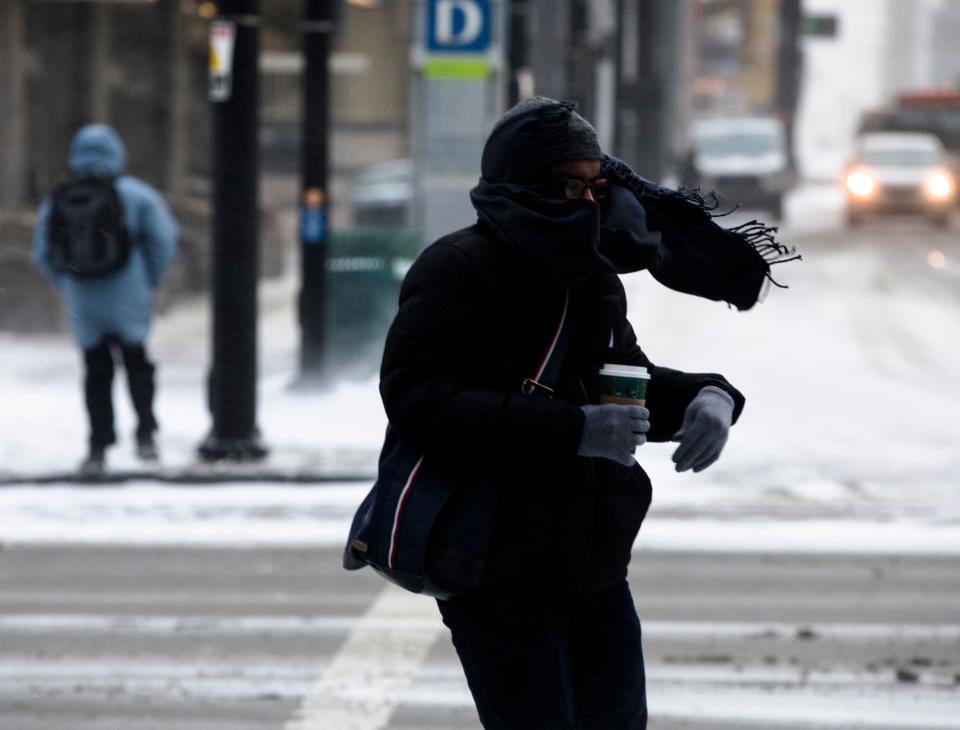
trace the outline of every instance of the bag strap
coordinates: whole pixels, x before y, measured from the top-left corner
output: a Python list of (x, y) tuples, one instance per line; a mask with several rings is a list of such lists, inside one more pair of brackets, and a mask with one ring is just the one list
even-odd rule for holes
[(525, 395), (541, 394), (552, 398), (555, 385), (564, 361), (571, 334), (571, 329), (569, 313), (570, 292), (567, 288), (561, 315), (555, 333), (542, 357), (538, 368), (534, 376), (523, 381), (521, 390)]

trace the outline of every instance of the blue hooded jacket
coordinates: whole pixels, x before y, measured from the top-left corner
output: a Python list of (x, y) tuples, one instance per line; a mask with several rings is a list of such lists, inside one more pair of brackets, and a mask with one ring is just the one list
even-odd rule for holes
[(114, 336), (126, 344), (142, 344), (148, 335), (153, 304), (153, 292), (160, 284), (176, 251), (178, 226), (159, 193), (143, 181), (123, 173), (126, 160), (124, 145), (115, 130), (104, 124), (92, 124), (79, 129), (71, 143), (70, 171), (76, 178), (93, 175), (115, 177), (116, 188), (125, 210), (126, 223), (132, 243), (129, 262), (117, 272), (97, 278), (78, 278), (54, 269), (51, 263), (48, 231), (52, 199), (46, 198), (40, 207), (34, 233), (34, 260), (47, 277), (56, 285), (62, 294), (76, 339), (81, 348), (88, 349), (98, 344), (104, 337)]

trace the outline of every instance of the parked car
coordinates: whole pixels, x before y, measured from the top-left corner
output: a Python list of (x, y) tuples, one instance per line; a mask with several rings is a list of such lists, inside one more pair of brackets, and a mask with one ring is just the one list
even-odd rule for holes
[(869, 132), (861, 135), (858, 141), (855, 156), (845, 174), (845, 189), (848, 206), (847, 218), (850, 225), (857, 225), (869, 216), (915, 214), (923, 215), (939, 227), (948, 225), (957, 194), (955, 176), (950, 172), (949, 161), (942, 144), (934, 134), (910, 132)]
[(779, 119), (772, 117), (741, 117), (697, 120), (692, 126), (692, 143), (681, 178), (683, 184), (716, 191), (722, 202), (738, 203), (745, 207), (756, 207), (771, 212), (774, 217), (782, 218), (784, 194), (793, 183), (784, 127)]

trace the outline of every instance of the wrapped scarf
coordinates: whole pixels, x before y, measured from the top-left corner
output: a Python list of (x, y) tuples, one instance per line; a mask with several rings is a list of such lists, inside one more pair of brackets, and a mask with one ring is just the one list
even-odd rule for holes
[[(684, 293), (724, 302), (746, 311), (761, 299), (768, 282), (785, 289), (770, 276), (771, 264), (801, 259), (793, 250), (775, 241), (776, 229), (755, 220), (733, 228), (723, 228), (715, 222), (716, 196), (701, 196), (698, 190), (671, 190), (640, 177), (623, 161), (601, 154), (594, 129), (574, 111), (573, 104), (535, 96), (508, 111), (493, 130), (482, 153), (482, 177), (470, 196), (480, 220), (501, 240), (518, 250), (537, 272), (565, 286), (582, 287), (597, 273), (610, 272), (621, 274), (647, 269), (663, 285)], [(612, 182), (610, 195), (600, 201), (555, 199), (555, 191), (545, 184), (550, 164), (577, 159), (601, 159), (601, 175)]]
[(674, 190), (660, 186), (639, 176), (623, 161), (606, 155), (601, 166), (601, 175), (612, 181), (611, 194), (602, 204), (602, 227), (639, 239), (653, 231), (660, 233), (660, 249), (657, 264), (648, 267), (653, 277), (662, 284), (677, 291), (727, 303), (742, 311), (747, 310), (763, 298), (768, 283), (784, 289), (771, 275), (771, 265), (802, 259), (794, 249), (775, 241), (776, 228), (755, 220), (730, 228), (721, 227), (715, 220), (718, 201), (713, 193), (701, 197), (699, 190)]

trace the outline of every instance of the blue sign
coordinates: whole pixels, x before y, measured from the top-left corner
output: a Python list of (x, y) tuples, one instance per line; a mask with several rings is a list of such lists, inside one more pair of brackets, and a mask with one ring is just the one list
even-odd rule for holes
[(428, 53), (453, 53), (482, 54), (488, 50), (491, 40), (491, 13), (489, 0), (426, 0), (427, 22), (426, 47)]
[(300, 231), (301, 241), (305, 244), (309, 244), (313, 245), (323, 243), (326, 235), (326, 212), (323, 208), (315, 207), (302, 206), (300, 210)]

